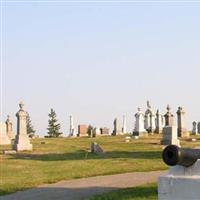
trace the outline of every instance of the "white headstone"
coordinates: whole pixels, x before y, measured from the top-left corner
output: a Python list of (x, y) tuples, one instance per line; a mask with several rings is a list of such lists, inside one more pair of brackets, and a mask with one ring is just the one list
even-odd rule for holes
[(147, 133), (144, 127), (144, 114), (142, 113), (140, 108), (138, 108), (138, 111), (135, 115), (136, 120), (135, 124), (135, 128), (133, 134), (136, 135), (140, 136), (143, 135), (147, 135)]

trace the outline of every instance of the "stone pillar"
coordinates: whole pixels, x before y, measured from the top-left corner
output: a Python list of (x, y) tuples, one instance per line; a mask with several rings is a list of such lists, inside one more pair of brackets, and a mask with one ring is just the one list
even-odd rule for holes
[(158, 180), (158, 200), (199, 200), (200, 198), (200, 160), (197, 160), (192, 166), (188, 167), (184, 167), (180, 165), (175, 165), (177, 166), (170, 167), (169, 172), (164, 175), (160, 176)]
[(125, 134), (127, 133), (126, 124), (126, 118), (124, 114), (123, 118), (123, 122), (122, 133)]
[(6, 130), (6, 124), (4, 122), (0, 122), (0, 145), (7, 145), (11, 144), (11, 141), (8, 136)]
[(133, 135), (138, 136), (146, 136), (148, 135), (144, 127), (144, 114), (142, 113), (140, 108), (138, 108), (138, 111), (135, 115), (136, 120), (135, 125), (134, 132), (133, 130)]
[(13, 127), (11, 119), (9, 115), (7, 116), (6, 125), (6, 130), (8, 137), (10, 140), (14, 139)]
[(32, 144), (30, 144), (30, 139), (27, 134), (26, 120), (27, 114), (25, 110), (24, 109), (24, 105), (21, 101), (19, 105), (20, 109), (16, 114), (17, 120), (17, 134), (15, 138), (15, 143), (14, 141), (13, 149), (17, 151), (32, 150)]
[(194, 121), (192, 124), (193, 125), (192, 134), (196, 135), (197, 133), (197, 122)]
[(112, 135), (114, 136), (118, 135), (122, 135), (122, 134), (119, 121), (117, 118), (115, 118), (113, 123), (114, 127), (114, 129)]
[(198, 122), (197, 126), (197, 130), (199, 134), (200, 132), (200, 122)]
[(160, 110), (158, 109), (156, 113), (156, 128), (155, 132), (159, 134), (162, 133), (163, 126), (162, 125), (163, 121), (162, 123), (162, 115), (160, 114)]
[(148, 100), (147, 102), (147, 109), (145, 113), (145, 120), (144, 124), (145, 122), (144, 126), (147, 132), (152, 133), (154, 133), (156, 128), (155, 121), (156, 123), (155, 118), (155, 116), (152, 109), (150, 104)]
[(163, 127), (163, 137), (161, 141), (161, 144), (164, 145), (171, 145), (171, 144), (175, 145), (180, 146), (180, 142), (177, 137), (177, 126), (174, 125), (174, 119), (173, 115), (170, 111), (170, 108), (168, 104), (167, 109), (167, 113), (164, 115), (165, 119), (165, 127)]
[(70, 115), (69, 118), (70, 118), (70, 122), (69, 135), (71, 137), (75, 137), (76, 135), (75, 136), (75, 131), (73, 119), (73, 116)]
[(178, 137), (189, 137), (189, 133), (185, 127), (185, 112), (182, 107), (178, 107), (177, 114), (177, 123), (178, 127), (177, 129)]

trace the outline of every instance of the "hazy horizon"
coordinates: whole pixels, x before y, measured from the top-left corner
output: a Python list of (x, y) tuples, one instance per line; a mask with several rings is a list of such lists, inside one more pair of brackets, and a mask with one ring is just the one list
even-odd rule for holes
[(76, 128), (78, 124), (91, 124), (98, 127), (108, 127), (113, 131), (113, 121), (116, 116), (122, 121), (122, 116), (127, 115), (127, 128), (129, 132), (133, 129), (135, 119), (134, 115), (140, 106), (144, 112), (146, 108), (146, 101), (149, 100), (155, 111), (159, 108), (164, 115), (168, 103), (171, 107), (175, 117), (178, 106), (182, 106), (186, 112), (186, 127), (191, 130), (193, 121), (200, 121), (200, 100), (199, 89), (200, 61), (199, 57), (200, 47), (200, 28), (199, 24), (200, 18), (200, 4), (147, 4), (124, 4), (120, 6), (116, 3), (111, 4), (96, 4), (42, 3), (3, 3), (3, 115), (4, 122), (8, 113), (16, 126), (16, 119), (15, 115), (19, 108), (18, 103), (23, 100), (25, 106), (25, 110), (29, 112), (33, 124), (38, 134), (45, 135), (48, 124), (48, 114), (51, 107), (55, 110), (65, 136), (69, 131), (69, 115), (73, 115)]

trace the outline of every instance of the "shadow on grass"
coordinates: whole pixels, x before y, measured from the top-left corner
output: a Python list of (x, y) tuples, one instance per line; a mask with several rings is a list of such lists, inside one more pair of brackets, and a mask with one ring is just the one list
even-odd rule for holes
[(22, 159), (31, 160), (50, 161), (69, 160), (75, 160), (102, 159), (122, 158), (141, 159), (160, 159), (161, 157), (161, 152), (159, 151), (151, 151), (143, 152), (139, 151), (135, 152), (117, 151), (113, 151), (107, 152), (100, 154), (96, 154), (80, 150), (80, 151), (69, 153), (64, 153), (58, 154), (60, 153), (54, 154), (38, 154), (22, 153), (18, 153), (14, 155), (11, 156), (11, 159)]
[(45, 187), (35, 188), (27, 190), (16, 192), (18, 193), (9, 194), (5, 195), (6, 194), (7, 193), (1, 190), (0, 195), (4, 195), (5, 196), (0, 197), (1, 200), (11, 200), (18, 199), (23, 200), (27, 199), (42, 200), (46, 199), (51, 200), (79, 200), (83, 199), (92, 200), (126, 200), (151, 199), (156, 199), (157, 193), (156, 185), (152, 186), (153, 185), (147, 186), (141, 186), (133, 188), (124, 189), (120, 189), (113, 187), (84, 187), (80, 188), (57, 187), (49, 186), (51, 187)]

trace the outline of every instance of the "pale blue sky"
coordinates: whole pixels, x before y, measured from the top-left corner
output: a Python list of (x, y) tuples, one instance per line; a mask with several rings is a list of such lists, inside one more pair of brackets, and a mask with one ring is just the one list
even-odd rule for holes
[(15, 124), (19, 101), (23, 100), (27, 110), (31, 116), (33, 124), (38, 133), (44, 135), (46, 131), (49, 111), (51, 107), (55, 109), (65, 135), (68, 133), (69, 115), (74, 115), (75, 124), (82, 123), (91, 124), (95, 126), (107, 126), (112, 129), (113, 118), (118, 117), (121, 121), (124, 113), (127, 117), (128, 130), (132, 131), (134, 124), (134, 115), (139, 105), (146, 110), (146, 102), (148, 98), (155, 109), (160, 108), (164, 114), (167, 103), (171, 104), (174, 114), (180, 104), (187, 112), (186, 117), (187, 127), (191, 129), (191, 123), (195, 120), (200, 120), (200, 11), (200, 4), (162, 3), (158, 4), (152, 3), (138, 5), (133, 3), (92, 4), (54, 3), (7, 3), (3, 8), (3, 53), (5, 57), (3, 61), (3, 93), (4, 121), (7, 114), (11, 114)]

